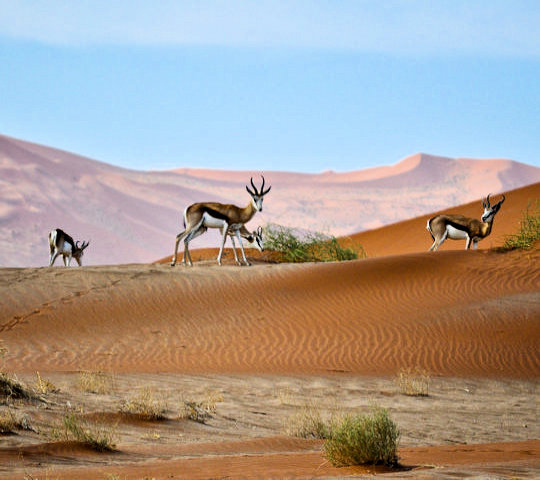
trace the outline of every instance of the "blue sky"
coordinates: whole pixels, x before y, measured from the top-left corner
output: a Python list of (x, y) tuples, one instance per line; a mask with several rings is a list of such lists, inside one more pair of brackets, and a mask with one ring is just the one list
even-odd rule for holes
[(313, 0), (145, 1), (141, 0), (33, 1), (0, 0), (0, 133), (64, 149), (123, 167), (142, 169), (188, 167), (318, 172), (326, 170), (344, 171), (394, 163), (418, 151), (454, 157), (504, 157), (540, 166), (540, 1), (525, 1)]

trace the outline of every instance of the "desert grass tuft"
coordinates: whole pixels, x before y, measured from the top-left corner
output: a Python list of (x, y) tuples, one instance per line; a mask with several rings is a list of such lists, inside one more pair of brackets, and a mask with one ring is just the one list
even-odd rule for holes
[(184, 400), (181, 405), (179, 418), (184, 419), (191, 420), (198, 423), (205, 424), (208, 419), (211, 418), (211, 413), (205, 407), (204, 402), (199, 402), (191, 400)]
[(395, 383), (400, 393), (409, 396), (429, 396), (429, 389), (431, 381), (431, 377), (427, 371), (419, 367), (413, 368), (405, 368), (400, 371), (395, 379)]
[(166, 413), (168, 409), (167, 404), (163, 397), (155, 392), (155, 390), (149, 387), (146, 387), (141, 389), (131, 398), (123, 402), (120, 409), (121, 413), (136, 415), (146, 420), (162, 420), (166, 419)]
[(390, 466), (396, 466), (398, 462), (397, 450), (400, 434), (398, 427), (390, 418), (386, 409), (375, 407), (370, 414), (350, 416), (345, 416), (340, 422), (333, 425), (329, 440), (325, 441), (324, 448), (325, 457), (335, 466), (343, 466), (369, 464), (380, 464)]
[(269, 224), (264, 228), (265, 248), (279, 253), (283, 261), (292, 263), (342, 261), (352, 260), (366, 256), (364, 249), (360, 246), (354, 248), (344, 248), (340, 243), (336, 237), (316, 232), (302, 232), (285, 226), (274, 224)]
[(55, 432), (56, 436), (64, 440), (72, 440), (80, 443), (92, 449), (100, 452), (111, 451), (115, 449), (115, 445), (116, 434), (115, 429), (110, 426), (86, 421), (81, 415), (69, 411), (63, 418), (63, 430), (59, 432)]
[(503, 245), (499, 250), (506, 251), (519, 249), (524, 250), (532, 249), (540, 238), (540, 200), (537, 200), (535, 208), (532, 214), (530, 211), (531, 205), (529, 204), (526, 210), (523, 214), (520, 223), (520, 227), (518, 233), (507, 236)]
[(324, 421), (320, 409), (310, 403), (302, 406), (286, 420), (284, 427), (284, 431), (286, 435), (302, 438), (306, 438), (325, 439), (329, 438), (331, 430), (331, 424)]
[(0, 411), (0, 434), (6, 434), (13, 433), (17, 430), (27, 430), (37, 432), (37, 431), (31, 424), (29, 419), (27, 415), (23, 415), (21, 416), (14, 413), (11, 408), (7, 408)]
[(80, 371), (78, 375), (78, 385), (81, 390), (88, 393), (105, 394), (110, 393), (114, 388), (114, 378), (111, 373), (100, 371)]
[(39, 372), (40, 371), (36, 371), (36, 378), (35, 387), (38, 392), (44, 395), (51, 393), (55, 393), (60, 390), (51, 382), (47, 379), (42, 378)]
[(15, 378), (4, 372), (0, 372), (0, 400), (3, 403), (8, 403), (13, 400), (28, 400), (35, 399), (37, 396), (32, 390), (23, 385)]

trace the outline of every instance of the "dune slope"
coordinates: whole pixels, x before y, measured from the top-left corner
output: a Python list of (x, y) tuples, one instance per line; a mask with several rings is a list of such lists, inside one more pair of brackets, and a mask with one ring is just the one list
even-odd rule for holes
[(204, 266), (189, 268), (160, 265), (129, 265), (60, 269), (0, 269), (0, 291), (2, 302), (0, 333), (9, 350), (5, 365), (15, 371), (65, 371), (81, 369), (105, 369), (119, 372), (314, 373), (346, 372), (371, 375), (391, 375), (404, 366), (419, 365), (439, 375), (532, 378), (540, 374), (538, 317), (540, 313), (538, 251), (507, 253), (451, 251), (369, 259), (343, 263), (292, 265), (260, 265), (249, 268)]

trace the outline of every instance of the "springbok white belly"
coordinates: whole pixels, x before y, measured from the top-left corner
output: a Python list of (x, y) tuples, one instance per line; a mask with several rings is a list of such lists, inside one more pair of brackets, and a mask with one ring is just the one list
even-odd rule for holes
[(456, 228), (450, 225), (447, 225), (446, 229), (448, 233), (448, 237), (451, 239), (455, 240), (466, 239), (468, 238), (468, 234), (464, 231)]
[(216, 218), (212, 216), (208, 213), (204, 213), (203, 216), (203, 226), (204, 226), (208, 228), (223, 228), (226, 224), (225, 220)]

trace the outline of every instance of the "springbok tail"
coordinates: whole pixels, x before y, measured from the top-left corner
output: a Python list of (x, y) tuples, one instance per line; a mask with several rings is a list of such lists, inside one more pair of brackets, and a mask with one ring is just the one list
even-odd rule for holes
[(428, 219), (427, 223), (426, 228), (432, 237), (433, 240), (435, 240), (435, 238), (431, 229), (430, 223), (432, 219)]
[(58, 231), (54, 230), (49, 233), (49, 240), (50, 254), (52, 255), (54, 252), (56, 244), (57, 236), (57, 232)]

